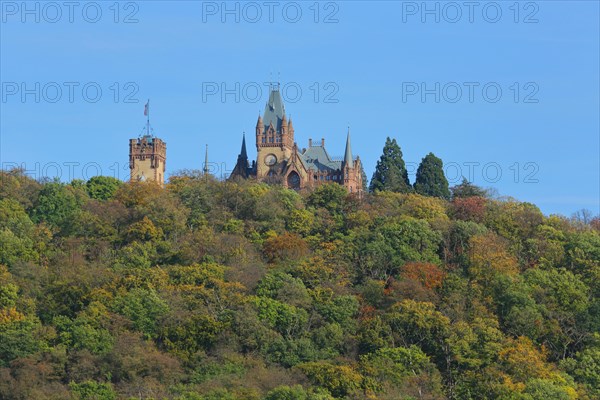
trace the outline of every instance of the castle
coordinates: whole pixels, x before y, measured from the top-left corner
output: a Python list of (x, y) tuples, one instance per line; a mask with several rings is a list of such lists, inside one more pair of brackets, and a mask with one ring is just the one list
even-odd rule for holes
[(259, 115), (256, 127), (256, 138), (257, 160), (249, 163), (246, 146), (245, 135), (242, 139), (242, 147), (235, 166), (229, 179), (244, 179), (253, 178), (261, 182), (280, 183), (288, 188), (297, 190), (314, 187), (324, 183), (336, 183), (344, 186), (350, 193), (362, 194), (363, 187), (362, 165), (359, 157), (353, 158), (349, 130), (347, 136), (344, 156), (342, 160), (332, 160), (325, 148), (325, 139), (315, 143), (309, 138), (308, 148), (300, 150), (294, 139), (294, 129), (292, 121), (287, 119), (283, 102), (278, 85), (271, 88), (269, 99), (265, 107), (264, 116)]
[[(256, 126), (256, 137), (257, 159), (250, 164), (246, 147), (245, 135), (243, 136), (241, 150), (229, 179), (255, 179), (261, 182), (279, 183), (290, 189), (298, 190), (315, 187), (325, 183), (336, 183), (342, 185), (351, 193), (362, 194), (363, 190), (362, 164), (359, 157), (354, 158), (351, 149), (350, 134), (348, 130), (343, 160), (333, 160), (325, 149), (325, 139), (315, 143), (309, 138), (308, 147), (300, 150), (294, 139), (294, 129), (292, 121), (287, 119), (284, 105), (278, 86), (273, 86), (270, 91), (269, 99), (265, 107), (264, 116), (259, 116)], [(130, 164), (130, 181), (154, 181), (164, 187), (166, 156), (166, 143), (150, 134), (150, 126), (148, 117), (146, 134), (138, 139), (131, 139), (129, 148)], [(145, 115), (149, 115), (149, 102), (146, 106)], [(207, 173), (207, 164), (205, 160), (205, 173)]]

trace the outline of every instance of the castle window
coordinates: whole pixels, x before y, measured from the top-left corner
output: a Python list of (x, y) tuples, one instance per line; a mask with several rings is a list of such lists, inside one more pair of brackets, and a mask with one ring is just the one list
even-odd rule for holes
[(266, 139), (264, 136), (262, 139), (262, 143), (266, 143)]
[(323, 176), (321, 174), (320, 178), (321, 182), (323, 180)]
[(274, 142), (274, 138), (272, 137), (269, 138), (269, 143), (273, 143)]
[(316, 175), (314, 175), (314, 179), (315, 181), (318, 180), (318, 176)]

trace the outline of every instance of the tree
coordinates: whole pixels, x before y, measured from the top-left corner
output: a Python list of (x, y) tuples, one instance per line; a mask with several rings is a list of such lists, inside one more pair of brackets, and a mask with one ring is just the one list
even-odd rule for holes
[(452, 215), (455, 219), (480, 223), (484, 220), (487, 200), (485, 198), (477, 196), (470, 196), (468, 197), (455, 197), (451, 203), (451, 211)]
[(311, 362), (297, 366), (308, 377), (311, 382), (328, 390), (334, 396), (343, 398), (352, 394), (357, 394), (360, 389), (363, 378), (361, 375), (349, 366), (344, 365), (340, 366), (325, 362)]
[(464, 198), (474, 196), (482, 197), (486, 197), (487, 191), (471, 183), (465, 178), (463, 177), (461, 184), (455, 186), (450, 189), (451, 190), (452, 198)]
[(81, 195), (86, 196), (85, 193), (70, 186), (65, 185), (59, 182), (52, 182), (44, 185), (40, 193), (33, 211), (32, 219), (35, 223), (43, 221), (52, 226), (63, 228), (67, 227), (71, 222), (76, 212), (79, 211), (84, 199)]
[[(409, 347), (381, 348), (372, 353), (360, 357), (362, 373), (377, 382), (376, 391), (385, 393), (389, 396), (396, 394), (398, 398), (415, 398), (442, 399), (442, 392), (441, 375), (429, 358), (418, 346), (413, 345)], [(402, 390), (393, 393), (393, 386)], [(410, 397), (405, 397), (408, 393)]]
[(86, 184), (86, 188), (88, 193), (91, 198), (98, 200), (107, 200), (112, 198), (117, 190), (122, 184), (122, 182), (114, 177), (100, 176), (96, 176), (89, 179)]
[(344, 201), (348, 194), (346, 190), (343, 186), (336, 184), (325, 184), (317, 187), (310, 195), (307, 200), (307, 205), (316, 208), (321, 207), (326, 209), (333, 214), (342, 212), (344, 205)]
[(69, 387), (70, 387), (73, 393), (77, 395), (77, 399), (82, 400), (89, 400), (98, 399), (109, 400), (113, 400), (117, 398), (116, 393), (114, 392), (110, 383), (100, 383), (92, 381), (87, 381), (78, 384), (74, 382), (70, 383)]
[(362, 188), (364, 192), (368, 191), (368, 178), (364, 169), (364, 167), (361, 162), (361, 167), (362, 185), (363, 186)]
[(371, 181), (369, 189), (371, 192), (382, 191), (389, 191), (406, 193), (411, 191), (411, 189), (405, 164), (402, 158), (402, 152), (395, 139), (391, 139), (388, 137), (384, 146), (382, 155), (377, 163), (375, 172)]
[(423, 158), (417, 170), (414, 188), (416, 192), (423, 195), (444, 198), (446, 199), (450, 197), (450, 191), (448, 186), (448, 182), (444, 174), (442, 160), (434, 155), (433, 153), (430, 153)]

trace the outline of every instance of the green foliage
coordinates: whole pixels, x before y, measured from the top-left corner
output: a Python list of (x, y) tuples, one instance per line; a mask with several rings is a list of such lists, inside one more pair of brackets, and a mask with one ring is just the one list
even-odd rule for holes
[(169, 310), (168, 306), (158, 295), (155, 290), (151, 289), (134, 288), (130, 290), (123, 295), (116, 297), (113, 304), (115, 311), (120, 313), (131, 320), (135, 328), (146, 335), (148, 337), (152, 337), (156, 334), (160, 320)]
[(310, 362), (298, 366), (299, 369), (315, 384), (326, 389), (335, 397), (342, 397), (358, 393), (362, 385), (363, 377), (355, 370), (348, 366), (339, 366), (323, 362)]
[(332, 213), (340, 213), (343, 209), (344, 205), (344, 201), (348, 194), (345, 189), (340, 185), (331, 183), (318, 186), (309, 196), (307, 200), (307, 205), (313, 207), (321, 207), (326, 209)]
[(444, 198), (446, 199), (450, 197), (450, 192), (447, 179), (444, 174), (442, 160), (434, 155), (433, 153), (428, 153), (423, 159), (417, 170), (414, 188), (416, 192), (423, 195)]
[(119, 187), (123, 184), (121, 181), (113, 177), (101, 176), (96, 176), (91, 178), (87, 181), (86, 186), (87, 192), (90, 197), (97, 200), (103, 200), (103, 201), (111, 199), (114, 195)]
[(117, 395), (114, 391), (110, 383), (100, 383), (93, 381), (85, 381), (87, 382), (77, 383), (72, 382), (69, 386), (72, 392), (76, 395), (78, 400), (117, 400)]
[(38, 319), (34, 317), (27, 317), (22, 315), (17, 312), (2, 315), (3, 321), (0, 321), (0, 366), (6, 366), (15, 359), (29, 355), (41, 350), (44, 346), (44, 342), (39, 337), (41, 325)]
[(297, 335), (304, 330), (308, 321), (308, 313), (304, 310), (279, 301), (264, 297), (258, 297), (254, 300), (258, 311), (259, 318), (265, 321), (268, 325), (276, 330), (283, 335), (289, 337)]
[(324, 185), (302, 193), (250, 181), (222, 182), (189, 171), (173, 176), (165, 189), (153, 184), (119, 182), (99, 177), (67, 184), (33, 181), (18, 171), (0, 171), (0, 399), (161, 399), (328, 400), (335, 399), (545, 399), (591, 399), (600, 397), (600, 357), (598, 333), (600, 329), (600, 234), (595, 225), (543, 214), (532, 204), (488, 198), (482, 189), (465, 182), (453, 188), (451, 200), (430, 188), (440, 175), (441, 163), (429, 154), (423, 162), (412, 194), (408, 185), (399, 147), (389, 139), (371, 188), (377, 193), (350, 197), (340, 185)]
[(573, 377), (587, 388), (591, 396), (600, 397), (600, 347), (598, 344), (598, 340), (600, 339), (600, 335), (596, 334), (595, 337), (595, 343), (591, 346), (575, 354), (574, 358), (566, 359), (561, 362), (561, 366)]
[(387, 191), (405, 193), (410, 192), (411, 188), (408, 177), (408, 173), (402, 156), (402, 152), (395, 139), (391, 139), (388, 137), (384, 146), (382, 155), (378, 161), (376, 168), (370, 183), (369, 189), (371, 192), (382, 191)]
[(487, 193), (485, 190), (471, 183), (465, 178), (463, 177), (461, 184), (455, 186), (450, 189), (453, 198), (482, 197), (486, 197)]
[(413, 261), (439, 263), (438, 251), (441, 238), (438, 232), (433, 231), (426, 221), (406, 217), (399, 220), (391, 220), (375, 227), (373, 231), (362, 231), (356, 232), (356, 237), (352, 238), (356, 249), (356, 264), (359, 269), (359, 275), (375, 279), (385, 279), (397, 273), (403, 264)]
[(36, 222), (44, 221), (53, 226), (61, 228), (65, 227), (79, 209), (83, 201), (81, 196), (74, 188), (55, 182), (44, 184), (32, 213), (32, 219)]

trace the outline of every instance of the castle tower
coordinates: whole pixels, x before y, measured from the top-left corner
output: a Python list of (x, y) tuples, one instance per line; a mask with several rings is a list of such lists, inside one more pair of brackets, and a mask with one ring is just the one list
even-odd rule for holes
[(151, 181), (156, 182), (163, 188), (164, 184), (166, 165), (166, 143), (160, 139), (150, 134), (149, 105), (149, 101), (145, 106), (144, 115), (147, 116), (146, 134), (137, 139), (130, 139), (129, 144), (130, 178), (130, 182)]
[(287, 118), (285, 114), (285, 109), (281, 94), (278, 85), (271, 88), (269, 99), (265, 107), (264, 115), (258, 118), (256, 129), (256, 143), (257, 149), (256, 172), (256, 176), (259, 180), (271, 175), (280, 169), (284, 162), (290, 159), (293, 153), (294, 141), (294, 131), (293, 126)]
[(353, 159), (350, 136), (350, 129), (348, 129), (344, 158), (342, 164), (343, 185), (347, 188), (350, 193), (357, 193), (360, 195), (362, 191), (362, 170), (360, 160), (359, 158)]
[(158, 138), (147, 135), (137, 139), (130, 139), (129, 153), (130, 163), (130, 182), (145, 181), (152, 181), (156, 182), (162, 187), (164, 187), (165, 172), (166, 166), (166, 143)]

